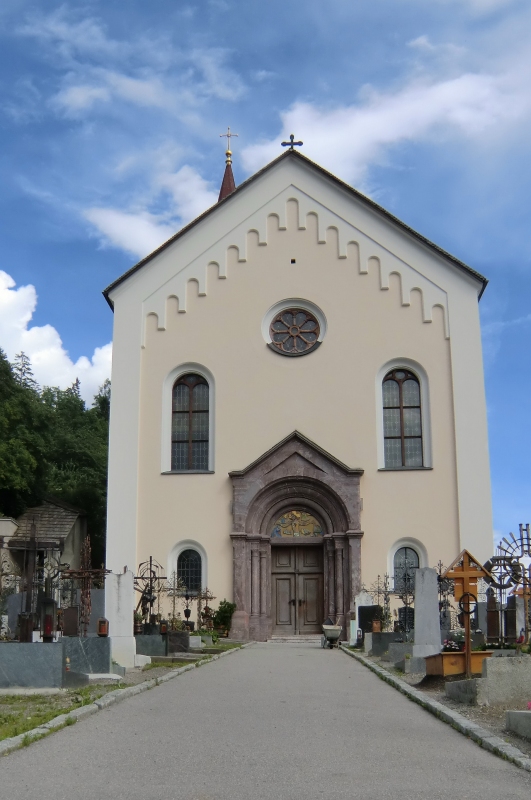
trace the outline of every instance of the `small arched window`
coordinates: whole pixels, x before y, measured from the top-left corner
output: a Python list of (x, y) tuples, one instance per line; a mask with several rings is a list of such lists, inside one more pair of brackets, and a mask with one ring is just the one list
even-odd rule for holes
[(209, 469), (209, 387), (207, 381), (199, 374), (188, 374), (179, 378), (173, 386), (172, 399), (172, 440), (171, 467), (172, 471), (205, 471)]
[(412, 593), (414, 589), (414, 582), (415, 570), (419, 568), (420, 561), (418, 553), (412, 547), (401, 547), (395, 552), (393, 565), (394, 569), (394, 591), (399, 594), (405, 592)]
[(423, 452), (420, 386), (418, 378), (408, 370), (398, 368), (388, 372), (383, 381), (383, 417), (385, 468), (416, 467), (423, 467)]
[(196, 594), (201, 591), (202, 573), (202, 563), (201, 556), (196, 550), (190, 549), (186, 549), (179, 554), (177, 562), (177, 577), (181, 580), (189, 594)]

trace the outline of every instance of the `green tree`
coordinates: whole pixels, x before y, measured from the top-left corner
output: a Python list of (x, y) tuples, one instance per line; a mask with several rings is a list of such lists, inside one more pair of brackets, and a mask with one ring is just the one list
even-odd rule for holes
[(48, 475), (48, 467), (46, 455), (49, 445), (49, 417), (47, 409), (41, 403), (37, 392), (19, 383), (4, 352), (0, 348), (0, 511), (7, 516), (17, 516), (30, 504), (38, 500), (44, 493)]
[(108, 416), (105, 412), (105, 404), (101, 402), (102, 394), (110, 395), (110, 387), (101, 387), (95, 398), (93, 408), (87, 409), (79, 391), (79, 382), (77, 381), (68, 389), (46, 388), (42, 394), (43, 402), (53, 411), (52, 420), (53, 427), (50, 448), (47, 457), (49, 466), (48, 493), (86, 511), (88, 532), (91, 538), (93, 564), (99, 567), (104, 560), (105, 544), (107, 468), (108, 444)]
[(46, 387), (40, 391), (33, 377), (30, 360), (22, 352), (16, 356), (14, 365), (10, 365), (4, 353), (0, 349), (0, 513), (16, 517), (32, 504), (38, 504), (45, 496), (55, 496), (86, 512), (94, 565), (100, 566), (105, 557), (107, 463), (110, 395), (110, 382), (106, 381), (95, 396), (92, 408), (87, 409), (81, 395), (78, 379), (66, 391), (55, 387)]
[(16, 354), (12, 367), (13, 374), (16, 381), (19, 385), (37, 392), (40, 390), (37, 382), (34, 377), (30, 359), (22, 350), (19, 354)]

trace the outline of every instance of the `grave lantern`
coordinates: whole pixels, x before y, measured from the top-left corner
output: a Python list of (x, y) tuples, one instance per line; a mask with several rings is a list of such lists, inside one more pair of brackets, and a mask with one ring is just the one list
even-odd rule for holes
[(40, 631), (43, 642), (54, 642), (54, 636), (57, 626), (57, 603), (53, 598), (47, 596), (42, 599), (41, 604), (40, 627)]

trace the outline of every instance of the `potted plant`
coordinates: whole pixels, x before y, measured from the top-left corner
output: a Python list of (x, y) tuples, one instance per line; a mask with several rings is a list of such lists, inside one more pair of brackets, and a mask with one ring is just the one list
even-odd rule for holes
[(227, 636), (230, 629), (232, 616), (236, 608), (236, 604), (225, 599), (219, 602), (219, 606), (213, 617), (213, 624), (216, 630), (223, 636)]
[(134, 635), (141, 635), (143, 632), (143, 618), (141, 613), (138, 611), (134, 613)]

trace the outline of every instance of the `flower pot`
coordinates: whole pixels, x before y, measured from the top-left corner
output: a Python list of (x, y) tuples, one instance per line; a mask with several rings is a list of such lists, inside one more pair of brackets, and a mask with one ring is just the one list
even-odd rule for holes
[(375, 633), (381, 633), (382, 628), (382, 624), (381, 620), (374, 619), (373, 621), (372, 619), (372, 632)]

